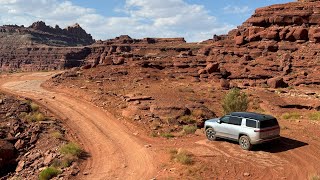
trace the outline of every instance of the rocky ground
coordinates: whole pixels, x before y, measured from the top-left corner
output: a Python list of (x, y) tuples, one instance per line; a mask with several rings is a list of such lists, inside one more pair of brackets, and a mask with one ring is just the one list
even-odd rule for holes
[[(5, 51), (9, 55), (4, 57), (2, 66), (3, 70), (43, 70), (76, 67), (56, 75), (42, 86), (47, 89), (90, 102), (113, 114), (130, 129), (133, 136), (147, 142), (145, 148), (156, 153), (154, 159), (158, 166), (157, 179), (206, 179), (232, 179), (239, 178), (258, 179), (298, 179), (315, 178), (319, 176), (320, 123), (319, 56), (320, 31), (319, 0), (301, 1), (260, 8), (249, 19), (236, 29), (231, 31), (227, 35), (217, 36), (207, 41), (199, 43), (186, 43), (183, 38), (156, 38), (134, 39), (128, 36), (121, 36), (111, 40), (99, 41), (85, 47), (72, 47), (64, 48), (47, 46), (42, 48), (37, 46), (20, 48), (12, 58), (12, 53)], [(239, 88), (248, 95), (250, 102), (248, 111), (259, 112), (276, 116), (280, 121), (282, 139), (277, 143), (258, 146), (251, 152), (239, 151), (237, 144), (225, 141), (207, 142), (201, 129), (205, 120), (222, 115), (221, 100), (230, 88)], [(54, 156), (60, 157), (59, 152), (46, 149), (42, 155), (43, 160), (53, 152)], [(32, 138), (32, 131), (30, 137), (21, 140), (29, 142)], [(19, 137), (14, 130), (10, 137)], [(13, 144), (21, 145), (22, 141), (15, 140)], [(35, 59), (35, 63), (29, 63), (28, 58)], [(36, 123), (42, 126), (50, 126), (45, 123)], [(23, 167), (23, 157), (18, 164)], [(14, 147), (6, 142), (5, 147)], [(21, 64), (19, 58), (26, 59)]]
[(67, 179), (78, 174), (79, 170), (78, 163), (78, 158), (72, 156), (62, 151), (62, 147), (70, 144), (68, 140), (70, 137), (66, 128), (62, 125), (60, 121), (52, 116), (44, 109), (29, 100), (23, 99), (19, 100), (11, 96), (0, 94), (0, 107), (1, 111), (0, 116), (0, 179), (37, 179), (41, 171), (45, 170), (48, 166), (53, 166), (59, 169), (59, 177)]

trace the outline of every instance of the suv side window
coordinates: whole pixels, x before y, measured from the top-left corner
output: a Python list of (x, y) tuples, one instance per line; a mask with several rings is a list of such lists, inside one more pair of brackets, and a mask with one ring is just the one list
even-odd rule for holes
[(251, 120), (247, 119), (246, 122), (246, 126), (248, 127), (257, 128), (257, 121), (253, 120)]
[(236, 117), (232, 117), (231, 115), (229, 123), (230, 124), (236, 125), (240, 126), (242, 121), (242, 118)]
[(229, 123), (230, 117), (231, 116), (225, 116), (223, 117), (219, 120), (223, 123)]

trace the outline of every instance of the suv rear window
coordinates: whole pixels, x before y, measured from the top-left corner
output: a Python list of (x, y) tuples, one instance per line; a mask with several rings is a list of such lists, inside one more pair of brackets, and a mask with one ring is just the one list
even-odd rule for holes
[(253, 120), (248, 120), (247, 118), (246, 122), (246, 126), (249, 127), (256, 128), (257, 126), (257, 121)]
[(277, 118), (276, 120), (275, 118), (273, 119), (268, 120), (260, 121), (259, 125), (260, 123), (260, 128), (266, 128), (274, 126), (277, 126), (278, 124)]

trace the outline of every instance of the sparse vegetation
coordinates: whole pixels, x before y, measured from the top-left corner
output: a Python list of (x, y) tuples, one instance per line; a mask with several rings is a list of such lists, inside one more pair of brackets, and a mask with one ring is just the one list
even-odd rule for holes
[(236, 88), (233, 88), (227, 93), (223, 99), (222, 106), (223, 109), (225, 114), (228, 114), (232, 112), (243, 111), (247, 111), (249, 102), (248, 98), (246, 93), (241, 92), (240, 89)]
[(38, 111), (39, 110), (39, 106), (36, 104), (32, 102), (31, 101), (30, 106), (31, 110), (34, 112)]
[(205, 114), (203, 110), (201, 109), (196, 109), (191, 112), (192, 116), (196, 117), (197, 118), (201, 118), (205, 116)]
[(288, 119), (286, 120), (295, 119), (300, 119), (302, 117), (301, 114), (300, 114), (296, 112), (289, 112), (291, 113), (286, 113), (282, 114), (281, 118), (282, 116), (282, 119)]
[(160, 135), (163, 137), (167, 138), (167, 139), (176, 137), (172, 134), (170, 133), (161, 133)]
[(153, 131), (150, 133), (151, 138), (152, 137), (158, 137), (158, 136), (157, 132)]
[(197, 127), (193, 125), (187, 125), (183, 126), (183, 132), (186, 134), (194, 134), (197, 129)]
[(80, 157), (83, 152), (83, 151), (77, 144), (70, 142), (72, 143), (68, 143), (64, 145), (60, 148), (60, 152), (65, 155), (70, 155), (76, 157)]
[(63, 137), (63, 135), (58, 131), (56, 131), (51, 134), (55, 139), (62, 139)]
[(310, 178), (310, 180), (320, 180), (320, 175), (312, 175)]
[(38, 112), (33, 112), (28, 114), (25, 116), (28, 121), (31, 122), (35, 122), (44, 121), (46, 119), (44, 115), (40, 112), (36, 111)]
[(49, 167), (45, 169), (40, 172), (39, 176), (39, 180), (48, 180), (52, 178), (57, 176), (57, 175), (61, 173), (62, 172), (54, 167)]
[(184, 116), (182, 116), (178, 119), (181, 121), (187, 124), (194, 124), (196, 122), (193, 118), (192, 116), (186, 115)]
[(309, 119), (316, 121), (320, 121), (320, 112), (316, 112), (309, 114)]
[(171, 151), (170, 149), (171, 159), (182, 164), (186, 165), (190, 165), (194, 163), (192, 156), (192, 154), (191, 153), (184, 150), (178, 149), (180, 150), (173, 149)]

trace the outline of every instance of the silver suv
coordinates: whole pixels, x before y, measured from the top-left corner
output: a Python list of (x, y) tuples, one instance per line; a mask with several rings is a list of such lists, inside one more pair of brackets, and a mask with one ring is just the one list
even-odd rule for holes
[(252, 145), (267, 142), (276, 139), (280, 137), (280, 128), (277, 119), (273, 116), (255, 113), (243, 112), (235, 112), (222, 117), (206, 121), (204, 126), (205, 130), (206, 136), (210, 141), (216, 140), (217, 137), (222, 138), (238, 141), (242, 149), (247, 150), (251, 150)]

